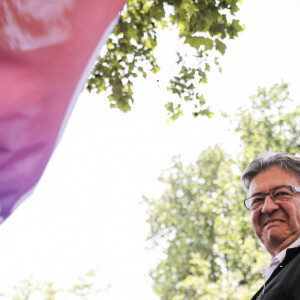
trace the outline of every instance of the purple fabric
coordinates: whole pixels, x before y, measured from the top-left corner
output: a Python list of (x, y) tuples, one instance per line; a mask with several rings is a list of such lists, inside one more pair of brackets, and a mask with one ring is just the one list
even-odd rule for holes
[(28, 0), (2, 0), (0, 7), (0, 220), (5, 220), (10, 214), (16, 203), (29, 191), (33, 188), (41, 176), (57, 142), (57, 138), (69, 110), (71, 101), (80, 82), (85, 83), (81, 79), (91, 57), (108, 27), (118, 14), (124, 4), (125, 0), (54, 0), (50, 1)]

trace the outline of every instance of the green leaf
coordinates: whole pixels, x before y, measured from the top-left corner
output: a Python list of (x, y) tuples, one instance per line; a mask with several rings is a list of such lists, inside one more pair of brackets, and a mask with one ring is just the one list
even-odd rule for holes
[[(158, 32), (162, 30), (173, 30), (184, 43), (186, 47), (179, 47), (177, 64), (181, 69), (178, 75), (176, 68), (170, 69), (169, 79), (172, 83), (168, 90), (179, 96), (180, 105), (184, 101), (197, 102), (196, 95), (200, 80), (202, 84), (207, 82), (207, 76), (210, 71), (209, 62), (215, 58), (215, 49), (224, 55), (226, 48), (225, 42), (230, 38), (235, 38), (244, 27), (234, 17), (239, 8), (238, 0), (207, 1), (181, 0), (158, 1), (146, 0), (128, 0), (113, 33), (108, 40), (106, 50), (102, 52), (88, 81), (86, 87), (90, 91), (94, 90), (97, 92), (108, 91), (109, 95), (108, 99), (113, 105), (111, 106), (126, 112), (130, 110), (134, 102), (134, 95), (130, 86), (118, 79), (125, 78), (132, 81), (141, 73), (145, 79), (150, 71), (155, 74), (159, 72), (160, 68), (156, 55)], [(191, 69), (189, 61), (197, 61)], [(173, 117), (178, 119), (178, 112)]]
[(217, 50), (223, 55), (225, 54), (226, 48), (227, 48), (225, 44), (218, 39), (215, 40), (216, 46), (216, 50)]
[(209, 38), (199, 37), (194, 37), (190, 36), (192, 37), (186, 37), (185, 42), (186, 43), (198, 50), (201, 45), (203, 45), (204, 46), (206, 50), (211, 50), (213, 47), (213, 40)]

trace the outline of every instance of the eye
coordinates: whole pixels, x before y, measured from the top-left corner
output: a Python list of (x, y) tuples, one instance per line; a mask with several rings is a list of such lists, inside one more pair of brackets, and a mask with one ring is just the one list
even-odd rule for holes
[(274, 190), (273, 193), (272, 192), (274, 198), (279, 199), (287, 197), (290, 197), (292, 193), (289, 187), (281, 187), (279, 188)]
[(265, 199), (264, 196), (260, 195), (259, 195), (252, 197), (250, 200), (251, 206), (254, 207), (259, 206), (260, 204), (264, 203)]
[(273, 195), (276, 197), (280, 196), (289, 195), (289, 193), (285, 191), (280, 191), (282, 192), (277, 192)]

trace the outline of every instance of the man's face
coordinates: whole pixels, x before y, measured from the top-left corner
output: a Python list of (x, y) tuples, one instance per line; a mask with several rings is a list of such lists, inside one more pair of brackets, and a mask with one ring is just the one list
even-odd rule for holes
[[(290, 200), (280, 204), (276, 204), (268, 195), (262, 208), (252, 212), (252, 224), (254, 232), (264, 245), (269, 253), (274, 257), (281, 251), (297, 239), (300, 235), (300, 193), (295, 193)], [(283, 185), (287, 185), (300, 187), (300, 181), (294, 173), (287, 172), (275, 166), (274, 166), (256, 175), (251, 181), (249, 189), (248, 196), (252, 195), (259, 192), (264, 193), (268, 193), (272, 188)]]

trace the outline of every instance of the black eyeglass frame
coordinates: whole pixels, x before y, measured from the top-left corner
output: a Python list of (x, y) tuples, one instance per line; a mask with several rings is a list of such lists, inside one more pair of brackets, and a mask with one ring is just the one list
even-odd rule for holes
[(247, 207), (246, 202), (248, 200), (256, 196), (263, 196), (265, 202), (266, 196), (270, 195), (271, 199), (276, 203), (276, 200), (272, 195), (273, 192), (281, 188), (286, 187), (290, 188), (292, 193), (290, 198), (289, 198), (290, 200), (295, 192), (299, 192), (300, 194), (300, 188), (294, 186), (282, 185), (280, 186), (275, 187), (272, 189), (267, 193), (257, 193), (249, 197), (244, 200), (244, 205), (248, 211), (251, 211), (251, 207), (249, 204), (249, 208)]

